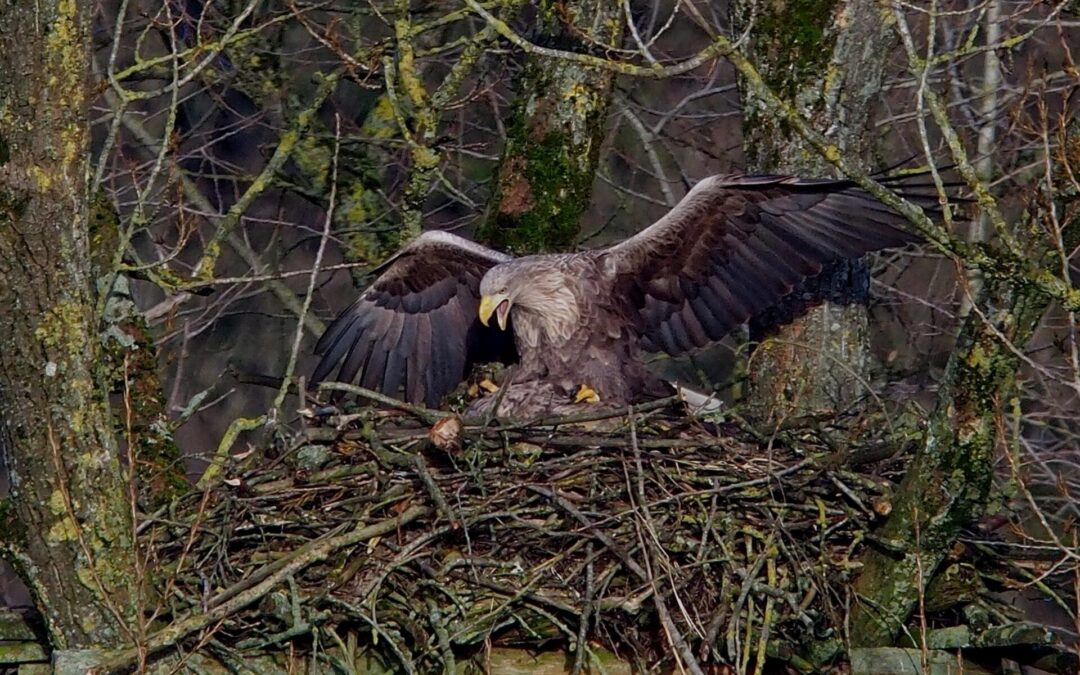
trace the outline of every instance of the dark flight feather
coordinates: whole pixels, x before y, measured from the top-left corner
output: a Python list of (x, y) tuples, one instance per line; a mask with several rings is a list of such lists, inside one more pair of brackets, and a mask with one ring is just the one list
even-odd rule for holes
[[(905, 220), (849, 181), (808, 181), (786, 176), (734, 176), (714, 176), (700, 182), (675, 208), (652, 226), (607, 250), (608, 264), (616, 270), (623, 286), (615, 292), (628, 292), (630, 286), (643, 291), (643, 303), (639, 310), (645, 323), (643, 347), (678, 354), (700, 345), (699, 324), (713, 341), (778, 301), (797, 284), (818, 273), (829, 262), (919, 240), (901, 228)], [(937, 197), (923, 196), (914, 200), (926, 209), (935, 207)]]
[(464, 378), (466, 361), (487, 361), (485, 353), (465, 353), (469, 337), (478, 329), (486, 335), (482, 349), (498, 344), (497, 355), (514, 352), (510, 334), (492, 335), (492, 329), (481, 326), (477, 317), (480, 279), (488, 269), (511, 258), (448, 233), (428, 231), (376, 268), (374, 282), (332, 323), (316, 345), (315, 352), (323, 357), (311, 376), (314, 384), (332, 377), (342, 382), (359, 382), (362, 386), (394, 394), (404, 384), (406, 399), (434, 406)]

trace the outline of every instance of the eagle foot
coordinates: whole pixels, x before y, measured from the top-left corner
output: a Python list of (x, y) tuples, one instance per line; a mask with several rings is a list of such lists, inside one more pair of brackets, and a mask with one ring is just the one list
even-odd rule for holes
[(587, 384), (581, 384), (574, 398), (574, 403), (580, 403), (585, 402), (594, 404), (600, 402), (600, 395)]

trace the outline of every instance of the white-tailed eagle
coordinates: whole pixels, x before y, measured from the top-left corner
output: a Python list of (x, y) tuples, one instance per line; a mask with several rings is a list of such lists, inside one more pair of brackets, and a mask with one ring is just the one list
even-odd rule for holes
[[(675, 355), (709, 344), (771, 306), (830, 262), (918, 240), (900, 227), (905, 219), (846, 180), (806, 180), (788, 176), (721, 175), (703, 179), (664, 217), (636, 235), (608, 248), (572, 253), (512, 257), (446, 232), (425, 232), (377, 267), (373, 283), (328, 328), (315, 349), (322, 357), (311, 378), (316, 383), (331, 376), (392, 395), (403, 389), (405, 400), (434, 406), (464, 379), (472, 362), (516, 359), (501, 397), (487, 396), (472, 411), (489, 410), (493, 400), (500, 400), (498, 414), (525, 417), (566, 411), (586, 385), (605, 405), (622, 406), (671, 391), (642, 364), (642, 353), (662, 351)], [(905, 195), (928, 209), (937, 206), (936, 196)]]

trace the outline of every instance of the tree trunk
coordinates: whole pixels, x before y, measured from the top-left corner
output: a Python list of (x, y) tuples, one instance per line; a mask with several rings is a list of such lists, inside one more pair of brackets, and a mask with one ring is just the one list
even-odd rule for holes
[(125, 637), (124, 622), (132, 616), (131, 572), (134, 567), (130, 511), (109, 412), (94, 371), (100, 352), (92, 289), (87, 228), (88, 12), (82, 3), (65, 0), (46, 0), (9, 7), (0, 13), (0, 229), (0, 371), (0, 451), (11, 478), (11, 501), (19, 524), (3, 535), (45, 618), (54, 648), (67, 649), (119, 644)]
[[(754, 27), (743, 48), (772, 90), (795, 105), (848, 156), (864, 155), (869, 143), (867, 131), (870, 108), (879, 93), (890, 33), (877, 0), (736, 0), (735, 23)], [(865, 261), (845, 261), (832, 266), (793, 293), (784, 303), (751, 322), (751, 339), (764, 338), (779, 322), (788, 322), (754, 352), (749, 368), (750, 405), (758, 417), (772, 422), (788, 416), (847, 409), (864, 394), (870, 363), (867, 314), (864, 305), (870, 282)], [(790, 128), (768, 112), (762, 103), (742, 84), (745, 147), (750, 171), (781, 172), (813, 177), (833, 175), (832, 167)]]
[(871, 550), (862, 558), (863, 569), (854, 587), (857, 598), (851, 617), (851, 643), (856, 646), (886, 646), (894, 643), (937, 569), (963, 528), (981, 516), (991, 487), (999, 411), (1013, 384), (1020, 359), (1009, 345), (1022, 349), (1030, 338), (1049, 300), (1031, 285), (998, 281), (987, 281), (986, 297), (965, 321), (949, 361), (925, 439), (896, 494), (889, 520), (876, 535), (900, 555)]
[[(963, 528), (981, 516), (989, 496), (1002, 406), (1014, 390), (1019, 358), (1050, 301), (1031, 281), (1019, 276), (1015, 279), (986, 278), (981, 285), (984, 297), (971, 304), (974, 310), (967, 315), (949, 360), (925, 440), (897, 492), (891, 516), (879, 534), (900, 555), (871, 550), (863, 558), (863, 569), (855, 584), (856, 602), (850, 621), (852, 645), (874, 647), (896, 643), (934, 574)], [(1080, 219), (1074, 218), (1062, 226), (1062, 250), (1071, 251), (1080, 245)], [(1061, 214), (1074, 213), (1079, 195), (1073, 190), (1048, 196)], [(1064, 174), (1080, 160), (1080, 146), (1064, 147), (1062, 155), (1055, 158)], [(1044, 263), (1049, 267), (1058, 264), (1055, 250), (1044, 253)], [(1064, 137), (1075, 137), (1080, 121), (1074, 121)]]
[[(579, 220), (588, 205), (604, 133), (614, 77), (610, 71), (588, 68), (571, 61), (528, 55), (517, 88), (518, 92), (488, 217), (477, 233), (478, 239), (496, 247), (524, 253), (565, 249), (573, 244), (579, 231)], [(592, 53), (598, 44), (620, 44), (624, 23), (619, 0), (572, 0), (562, 3), (544, 0), (540, 4), (538, 22), (539, 42), (575, 51)]]

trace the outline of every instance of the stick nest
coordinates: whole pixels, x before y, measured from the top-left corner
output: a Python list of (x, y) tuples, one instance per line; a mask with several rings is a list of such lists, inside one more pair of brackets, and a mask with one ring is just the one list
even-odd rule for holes
[(903, 473), (903, 458), (864, 462), (815, 431), (792, 430), (764, 439), (731, 424), (706, 424), (670, 407), (579, 425), (469, 427), (445, 417), (433, 426), (407, 415), (370, 412), (352, 416), (342, 428), (312, 426), (278, 443), (277, 457), (247, 471), (233, 466), (219, 485), (181, 499), (168, 517), (150, 521), (152, 548), (170, 568), (167, 597), (173, 616), (234, 602), (238, 609), (198, 638), (225, 659), (279, 650), (286, 641), (307, 650), (364, 650), (388, 669), (425, 672), (481, 658), (493, 644), (568, 649), (568, 668), (595, 670), (606, 652), (640, 665), (728, 663), (753, 671), (770, 657), (804, 669), (826, 662), (841, 649), (843, 620), (854, 600), (849, 586), (872, 527), (889, 512), (889, 485)]

